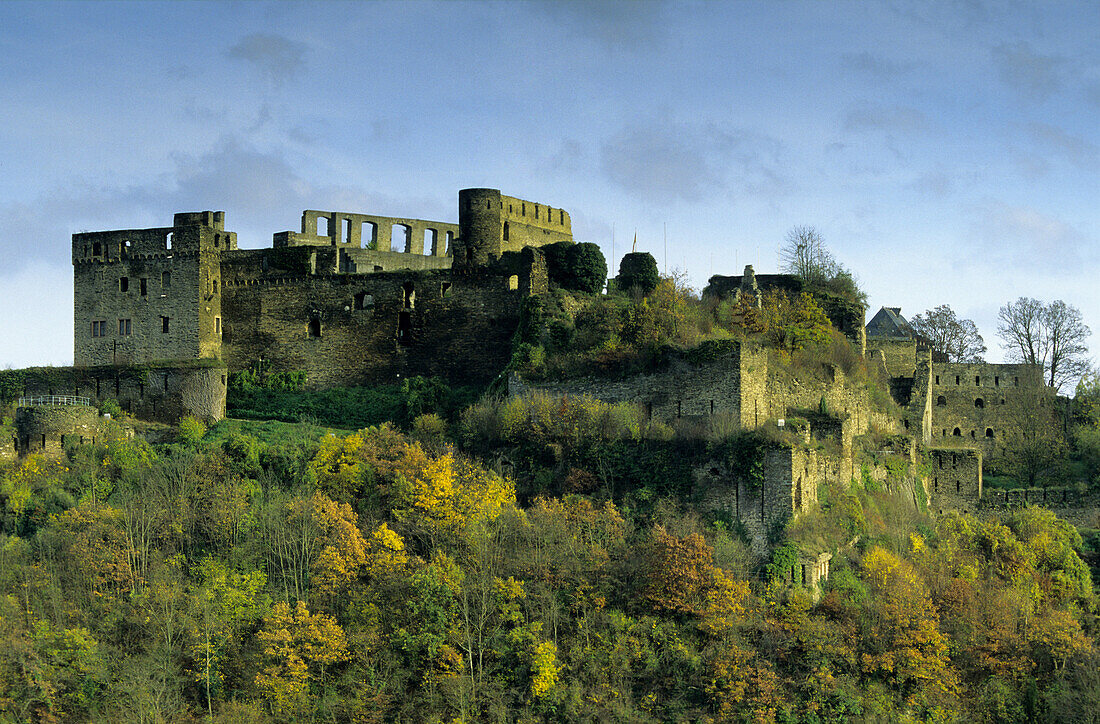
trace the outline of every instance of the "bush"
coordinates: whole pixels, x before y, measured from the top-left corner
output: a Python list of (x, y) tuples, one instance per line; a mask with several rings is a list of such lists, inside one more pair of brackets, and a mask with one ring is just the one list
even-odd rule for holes
[(567, 281), (562, 285), (566, 288), (591, 294), (595, 294), (601, 292), (606, 282), (608, 270), (606, 261), (602, 252), (597, 244), (585, 242), (575, 244), (568, 249), (565, 260), (568, 277)]
[(177, 441), (181, 444), (193, 447), (202, 439), (206, 432), (206, 426), (199, 420), (193, 417), (188, 416), (183, 418), (179, 421)]
[(628, 293), (636, 287), (644, 295), (648, 295), (656, 288), (659, 277), (658, 267), (654, 257), (649, 252), (632, 252), (623, 256), (616, 281), (616, 288)]

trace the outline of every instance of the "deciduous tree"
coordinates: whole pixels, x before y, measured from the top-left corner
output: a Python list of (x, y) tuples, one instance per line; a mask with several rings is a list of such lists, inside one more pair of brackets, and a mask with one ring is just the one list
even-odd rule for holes
[(1035, 299), (1022, 297), (1001, 307), (999, 311), (998, 335), (1005, 343), (1009, 360), (1027, 364), (1042, 365), (1047, 385), (1057, 389), (1074, 382), (1091, 368), (1086, 341), (1092, 331), (1084, 323), (1078, 309), (1060, 300), (1047, 304)]
[(910, 321), (910, 326), (918, 333), (929, 340), (935, 349), (947, 355), (949, 362), (967, 363), (980, 362), (987, 349), (983, 339), (973, 321), (968, 319), (959, 319), (949, 305), (941, 305), (935, 308), (913, 317)]

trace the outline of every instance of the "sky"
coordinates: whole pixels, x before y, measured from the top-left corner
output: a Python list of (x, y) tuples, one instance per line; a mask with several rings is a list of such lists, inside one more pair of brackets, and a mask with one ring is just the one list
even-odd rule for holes
[(613, 270), (633, 242), (700, 291), (712, 274), (740, 274), (745, 264), (773, 274), (783, 236), (795, 225), (813, 226), (870, 297), (869, 319), (881, 305), (899, 307), (906, 318), (945, 303), (978, 325), (995, 362), (1003, 358), (995, 332), (998, 308), (1022, 295), (1077, 306), (1100, 343), (1100, 4), (1053, 2), (579, 2), (451, 2), (104, 2), (0, 2), (0, 310), (0, 367), (73, 363), (71, 234), (84, 231), (171, 226), (173, 212), (222, 209), (242, 248), (267, 247), (276, 231), (298, 230), (304, 208), (457, 222), (457, 190), (481, 186), (569, 211), (576, 240), (599, 243)]

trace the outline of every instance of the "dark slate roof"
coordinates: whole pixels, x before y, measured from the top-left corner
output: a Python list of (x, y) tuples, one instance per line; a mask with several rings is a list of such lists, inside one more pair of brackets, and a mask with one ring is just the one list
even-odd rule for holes
[(876, 315), (866, 324), (866, 333), (868, 338), (888, 339), (911, 339), (917, 336), (908, 323), (900, 314), (900, 308), (888, 307), (882, 307)]

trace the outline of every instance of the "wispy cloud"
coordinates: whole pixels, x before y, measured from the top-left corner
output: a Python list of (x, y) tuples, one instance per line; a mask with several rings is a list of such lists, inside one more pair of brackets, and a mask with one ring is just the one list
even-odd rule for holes
[(926, 116), (920, 111), (914, 108), (898, 106), (894, 107), (876, 107), (864, 106), (849, 110), (844, 120), (844, 130), (856, 132), (870, 130), (877, 130), (889, 132), (916, 133), (922, 133), (929, 130), (930, 124)]
[(1020, 41), (1012, 44), (999, 44), (991, 50), (993, 62), (997, 67), (1002, 80), (1028, 100), (1043, 101), (1062, 89), (1067, 65), (1066, 59), (1058, 55), (1046, 55), (1034, 52), (1027, 42)]
[(997, 263), (1049, 272), (1058, 271), (1071, 277), (1071, 269), (1081, 269), (1096, 242), (1063, 220), (1029, 207), (991, 202), (978, 209), (971, 223), (971, 237), (982, 246), (982, 264)]
[(787, 192), (790, 184), (780, 171), (781, 144), (774, 139), (749, 131), (728, 131), (713, 125), (695, 125), (684, 123), (657, 122), (629, 126), (600, 145), (601, 170), (609, 180), (647, 201), (662, 202), (697, 202), (724, 189), (746, 194), (778, 194)]
[(1053, 153), (1061, 156), (1077, 167), (1096, 169), (1100, 158), (1100, 150), (1095, 144), (1080, 136), (1071, 134), (1056, 126), (1046, 123), (1034, 122), (1028, 125), (1028, 131), (1039, 144)]
[(668, 36), (668, 3), (663, 0), (634, 0), (628, 3), (617, 0), (547, 0), (533, 5), (558, 21), (567, 24), (575, 33), (594, 39), (607, 46), (621, 50), (635, 50), (639, 52), (651, 52)]
[(306, 45), (279, 35), (260, 33), (254, 33), (243, 38), (226, 52), (230, 58), (242, 60), (250, 64), (276, 85), (281, 84), (302, 70), (305, 64)]
[(867, 51), (855, 53), (844, 53), (841, 57), (842, 67), (847, 70), (863, 73), (883, 81), (895, 80), (899, 76), (908, 72), (914, 68), (914, 63), (897, 62)]

